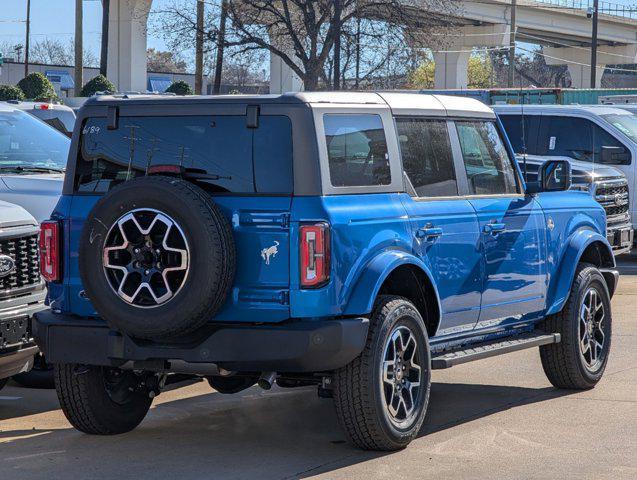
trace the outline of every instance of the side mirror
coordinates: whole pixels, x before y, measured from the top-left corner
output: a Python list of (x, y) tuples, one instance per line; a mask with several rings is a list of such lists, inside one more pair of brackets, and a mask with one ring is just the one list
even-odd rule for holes
[(629, 163), (630, 159), (630, 155), (624, 147), (616, 146), (602, 146), (601, 149), (600, 162), (604, 164), (611, 164), (618, 165), (625, 164)]
[(545, 162), (541, 167), (539, 176), (541, 191), (549, 192), (554, 191), (565, 191), (571, 188), (572, 181), (571, 166), (569, 161), (565, 160), (554, 160)]

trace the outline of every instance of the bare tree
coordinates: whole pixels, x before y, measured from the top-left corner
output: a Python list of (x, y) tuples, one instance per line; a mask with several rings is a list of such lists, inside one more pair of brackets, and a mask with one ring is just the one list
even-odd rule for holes
[[(57, 39), (45, 38), (32, 44), (30, 48), (30, 62), (54, 65), (74, 65), (75, 59), (75, 45), (72, 39), (66, 42)], [(99, 65), (99, 61), (95, 53), (88, 49), (83, 49), (83, 63), (85, 67), (93, 67)]]
[(154, 72), (177, 73), (185, 73), (187, 69), (187, 63), (182, 59), (180, 55), (169, 51), (160, 51), (150, 47), (147, 51), (147, 70)]

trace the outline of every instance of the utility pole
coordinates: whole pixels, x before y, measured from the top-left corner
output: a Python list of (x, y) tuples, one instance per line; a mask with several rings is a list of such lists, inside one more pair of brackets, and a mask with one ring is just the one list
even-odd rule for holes
[(592, 22), (592, 33), (591, 56), (591, 80), (590, 84), (593, 89), (597, 87), (596, 82), (597, 61), (598, 39), (599, 6), (599, 0), (594, 0)]
[(26, 5), (27, 9), (26, 16), (26, 29), (25, 50), (24, 74), (25, 78), (29, 72), (29, 48), (30, 26), (30, 0), (28, 0)]
[(220, 21), (217, 40), (217, 49), (214, 84), (214, 94), (219, 94), (221, 86), (223, 62), (223, 58), (225, 45), (225, 38), (226, 24), (228, 4), (227, 5), (228, 0), (222, 0), (221, 5)]
[(333, 20), (334, 28), (334, 67), (333, 86), (334, 90), (340, 90), (341, 62), (341, 43), (342, 27), (341, 23), (342, 7), (341, 0), (334, 0), (334, 16)]
[(512, 0), (511, 4), (510, 17), (510, 28), (509, 51), (508, 85), (509, 88), (513, 88), (514, 84), (515, 66), (515, 52), (516, 54), (515, 45), (517, 24), (516, 15), (517, 4), (517, 0)]
[(196, 34), (195, 57), (195, 94), (200, 95), (202, 94), (203, 77), (203, 45), (204, 35), (203, 31), (204, 25), (204, 0), (197, 0), (196, 17)]
[(75, 38), (74, 51), (75, 57), (74, 80), (74, 86), (75, 96), (79, 96), (79, 93), (83, 86), (83, 0), (75, 0)]
[(102, 0), (102, 20), (101, 37), (100, 60), (100, 74), (106, 77), (107, 73), (108, 51), (109, 22), (110, 8), (110, 0)]

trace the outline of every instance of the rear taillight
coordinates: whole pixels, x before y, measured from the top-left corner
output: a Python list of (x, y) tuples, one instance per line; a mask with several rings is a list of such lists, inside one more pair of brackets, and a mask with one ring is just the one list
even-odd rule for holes
[(319, 224), (305, 225), (300, 226), (301, 276), (301, 288), (316, 288), (321, 286), (329, 281), (329, 273), (330, 267), (329, 263), (330, 257), (329, 225), (325, 223), (317, 223)]
[(59, 234), (59, 223), (55, 221), (46, 221), (41, 224), (39, 244), (40, 248), (40, 266), (41, 274), (47, 282), (54, 282), (59, 280), (60, 265)]

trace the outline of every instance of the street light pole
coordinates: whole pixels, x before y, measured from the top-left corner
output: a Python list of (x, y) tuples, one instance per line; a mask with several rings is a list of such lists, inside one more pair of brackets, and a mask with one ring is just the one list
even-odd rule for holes
[(598, 38), (599, 5), (599, 0), (594, 0), (592, 22), (592, 32), (591, 55), (591, 80), (590, 82), (591, 88), (596, 88), (596, 80), (597, 60)]
[(512, 0), (511, 4), (510, 25), (509, 57), (508, 82), (508, 87), (511, 88), (514, 86), (515, 62), (515, 41), (517, 24), (516, 17), (517, 0)]

